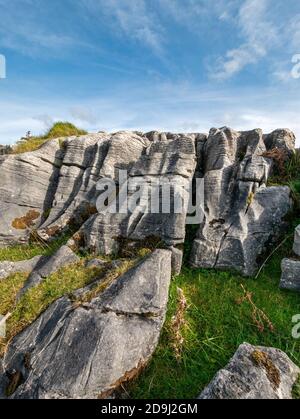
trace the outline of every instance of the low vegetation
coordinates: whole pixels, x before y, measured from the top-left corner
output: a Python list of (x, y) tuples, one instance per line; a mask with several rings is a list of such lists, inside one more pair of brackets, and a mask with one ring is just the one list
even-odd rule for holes
[[(149, 253), (148, 249), (141, 248), (132, 259), (122, 259), (116, 266), (110, 265), (112, 259), (106, 258), (106, 264), (101, 267), (86, 267), (86, 262), (92, 258), (92, 256), (82, 256), (78, 263), (62, 268), (51, 275), (39, 285), (27, 291), (21, 299), (17, 302), (17, 295), (24, 285), (29, 275), (19, 273), (10, 275), (9, 277), (0, 281), (0, 313), (4, 315), (11, 313), (7, 322), (6, 339), (0, 339), (0, 357), (3, 355), (11, 339), (28, 326), (46, 309), (55, 301), (65, 295), (71, 295), (75, 291), (91, 284), (91, 288), (84, 296), (84, 298), (74, 298), (74, 307), (81, 304), (89, 301), (100, 293), (122, 274), (126, 272), (138, 262), (142, 258)], [(0, 250), (0, 260), (20, 260), (43, 254), (48, 255), (52, 254), (66, 241), (66, 237), (52, 243), (50, 246), (42, 244), (36, 244), (29, 246), (17, 246)], [(97, 280), (101, 278), (99, 285)], [(91, 283), (95, 283), (94, 287)]]
[(78, 136), (88, 134), (85, 130), (80, 129), (71, 123), (67, 122), (56, 122), (44, 135), (36, 136), (30, 136), (23, 138), (17, 142), (16, 146), (13, 147), (13, 153), (18, 154), (26, 152), (33, 151), (37, 149), (47, 141), (50, 139), (72, 136)]

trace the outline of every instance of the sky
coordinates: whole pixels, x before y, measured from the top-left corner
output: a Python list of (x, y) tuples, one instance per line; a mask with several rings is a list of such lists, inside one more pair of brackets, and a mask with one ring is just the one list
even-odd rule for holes
[(211, 127), (229, 126), (238, 130), (261, 128), (267, 133), (277, 128), (291, 128), (300, 142), (300, 0), (50, 0), (0, 0), (0, 144), (13, 143), (29, 131), (36, 135), (45, 132), (52, 123), (59, 120), (67, 120), (91, 132), (129, 130), (149, 131), (154, 130), (181, 132), (208, 132)]

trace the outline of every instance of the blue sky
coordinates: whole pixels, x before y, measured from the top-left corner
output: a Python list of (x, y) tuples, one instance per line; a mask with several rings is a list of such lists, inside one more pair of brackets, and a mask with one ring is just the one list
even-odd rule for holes
[(292, 57), (300, 52), (300, 0), (51, 0), (0, 0), (0, 52), (6, 59), (6, 79), (0, 79), (0, 143), (11, 143), (30, 130), (36, 134), (43, 132), (54, 120), (68, 120), (93, 132), (101, 130), (114, 131), (122, 129), (206, 132), (211, 127), (228, 125), (236, 129), (262, 128), (267, 132), (279, 127), (289, 127), (295, 131), (300, 141), (300, 78), (293, 78), (291, 72), (293, 68)]

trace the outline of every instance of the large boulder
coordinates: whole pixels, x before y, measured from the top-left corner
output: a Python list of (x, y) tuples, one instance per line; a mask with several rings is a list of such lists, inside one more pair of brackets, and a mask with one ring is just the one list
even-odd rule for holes
[(236, 270), (245, 275), (253, 275), (257, 269), (257, 259), (266, 249), (267, 245), (279, 235), (284, 224), (283, 219), (291, 208), (290, 191), (288, 187), (267, 187), (266, 185), (272, 164), (272, 160), (262, 157), (265, 147), (261, 130), (256, 130), (248, 132), (235, 132), (228, 128), (223, 128), (219, 130), (212, 129), (206, 143), (202, 150), (202, 156), (205, 190), (205, 206), (204, 210), (205, 216), (201, 224), (192, 249), (191, 262), (192, 266), (198, 267), (226, 269), (228, 268)]
[(300, 370), (288, 357), (284, 352), (273, 348), (257, 347), (247, 344), (243, 344), (239, 348), (234, 356), (226, 367), (219, 372), (208, 386), (202, 393), (199, 398), (202, 399), (292, 399), (292, 389), (300, 374)]
[(87, 302), (85, 289), (76, 293), (76, 301), (72, 298), (64, 297), (54, 303), (28, 328), (20, 334), (10, 343), (0, 368), (0, 393), (2, 397), (9, 396), (15, 399), (79, 399), (106, 397), (125, 382), (134, 377), (146, 364), (156, 348), (165, 317), (171, 273), (171, 252), (166, 250), (157, 250), (120, 278), (103, 293)]
[(282, 272), (280, 284), (280, 288), (300, 292), (300, 260), (284, 259), (283, 260), (281, 265), (282, 271)]
[[(189, 187), (193, 179), (196, 166), (195, 141), (194, 136), (179, 136), (175, 138), (168, 138), (163, 134), (157, 141), (153, 140), (147, 148), (139, 149), (139, 159), (131, 152), (131, 167), (128, 173), (127, 183), (120, 185), (120, 191), (115, 201), (126, 192), (128, 196), (128, 204), (142, 184), (143, 195), (139, 205), (123, 213), (113, 213), (105, 212), (92, 215), (83, 225), (70, 244), (76, 246), (76, 241), (89, 250), (104, 254), (113, 254), (119, 250), (121, 238), (138, 243), (154, 238), (158, 241), (161, 241), (168, 246), (176, 246), (184, 242), (185, 236), (186, 210), (177, 213), (172, 204), (176, 199), (182, 203), (182, 208), (187, 208), (190, 196)], [(167, 188), (171, 185), (174, 189), (170, 196), (170, 209), (166, 212), (154, 208), (152, 197), (158, 196), (157, 204), (159, 204), (159, 189)], [(106, 168), (106, 159), (101, 174), (108, 176), (115, 175)], [(128, 151), (125, 146), (124, 154)], [(145, 147), (147, 143), (143, 143)]]
[[(238, 132), (227, 128), (211, 129), (210, 134), (177, 134), (153, 132), (146, 134), (136, 132), (102, 133), (49, 141), (41, 148), (34, 152), (0, 157), (1, 178), (0, 183), (0, 242), (2, 246), (16, 242), (27, 242), (32, 233), (45, 241), (49, 241), (66, 231), (76, 231), (68, 244), (73, 250), (83, 248), (104, 255), (116, 254), (128, 244), (133, 248), (144, 244), (175, 249), (173, 253), (174, 273), (180, 270), (180, 250), (185, 239), (188, 205), (191, 200), (191, 182), (200, 179), (204, 184), (204, 218), (195, 217), (199, 230), (193, 246), (191, 260), (192, 266), (214, 268), (232, 268), (246, 275), (252, 275), (257, 268), (256, 260), (277, 237), (284, 225), (283, 220), (290, 208), (289, 187), (266, 187), (272, 164), (271, 158), (265, 158), (266, 146), (282, 138), (293, 137), (289, 132), (271, 134), (269, 139), (263, 135), (261, 130)], [(127, 192), (129, 202), (134, 201), (141, 182), (143, 190), (139, 204), (127, 211), (113, 212), (99, 211), (98, 202), (101, 191), (96, 189), (99, 181), (110, 180), (116, 187), (116, 194), (111, 194), (112, 205)], [(161, 208), (165, 190), (169, 195), (170, 209), (166, 204)], [(124, 180), (119, 175), (119, 170), (126, 170), (129, 176)], [(202, 212), (202, 201), (198, 206), (198, 213)]]

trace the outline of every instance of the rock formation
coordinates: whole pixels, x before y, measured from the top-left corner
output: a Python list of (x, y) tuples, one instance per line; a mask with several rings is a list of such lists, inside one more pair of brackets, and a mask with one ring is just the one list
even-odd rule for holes
[[(139, 372), (148, 361), (155, 350), (165, 317), (171, 275), (180, 273), (182, 262), (189, 202), (198, 197), (197, 179), (205, 186), (201, 202), (196, 201), (198, 230), (190, 257), (191, 265), (195, 267), (233, 269), (245, 275), (252, 275), (257, 269), (257, 260), (276, 239), (285, 225), (284, 218), (291, 207), (289, 187), (268, 187), (267, 183), (273, 164), (266, 151), (276, 148), (292, 154), (294, 146), (294, 136), (289, 130), (279, 130), (264, 136), (261, 130), (237, 132), (227, 128), (211, 129), (209, 134), (188, 134), (121, 132), (114, 134), (101, 133), (48, 141), (38, 150), (25, 154), (0, 156), (0, 246), (26, 243), (33, 238), (49, 242), (64, 233), (73, 233), (68, 243), (51, 257), (39, 256), (29, 261), (0, 263), (0, 280), (15, 272), (29, 272), (30, 276), (19, 296), (60, 268), (78, 260), (75, 251), (84, 250), (97, 256), (116, 255), (135, 255), (139, 248), (146, 247), (152, 250), (151, 254), (101, 292), (93, 293), (103, 279), (56, 301), (30, 326), (12, 340), (0, 364), (0, 397), (23, 398), (89, 398), (106, 397)], [(248, 358), (255, 349), (245, 345), (236, 356), (254, 371), (261, 388), (267, 397), (289, 396), (293, 374), (296, 370), (284, 356), (274, 350), (262, 350), (262, 365), (257, 365)], [(249, 397), (257, 395), (240, 375), (239, 368), (229, 366), (205, 393), (204, 397), (234, 395)], [(139, 184), (148, 185), (147, 193), (139, 196), (139, 202), (128, 211), (99, 212), (99, 200), (104, 192), (98, 182), (106, 180), (116, 185), (116, 191), (106, 196), (112, 208), (126, 192), (130, 202), (135, 202)], [(218, 390), (225, 382), (229, 371), (241, 381), (241, 389), (234, 384), (223, 393)], [(276, 371), (276, 389), (270, 382), (264, 361), (269, 365), (269, 356), (275, 365), (272, 371)], [(166, 189), (170, 194), (170, 207), (162, 209), (162, 198)], [(99, 258), (87, 262), (87, 266), (103, 266), (106, 262)], [(155, 211), (144, 210), (153, 205), (153, 197), (157, 198)], [(124, 179), (119, 170), (127, 171), (129, 177)], [(179, 201), (181, 205), (181, 212), (176, 207)], [(113, 263), (118, 268), (119, 260)]]
[(234, 356), (229, 363), (223, 370), (219, 371), (213, 380), (198, 398), (203, 399), (292, 399), (292, 389), (298, 378), (300, 373), (300, 369), (280, 350), (272, 348), (257, 347), (247, 344), (243, 344), (239, 348)]

